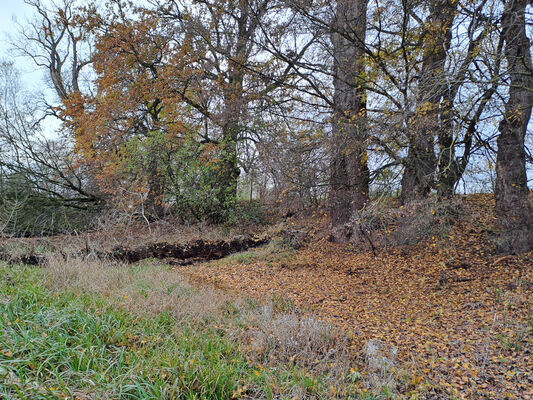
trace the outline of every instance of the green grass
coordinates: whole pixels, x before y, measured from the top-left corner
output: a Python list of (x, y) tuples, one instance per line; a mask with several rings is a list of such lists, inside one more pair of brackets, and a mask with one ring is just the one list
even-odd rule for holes
[(288, 246), (281, 239), (272, 240), (272, 241), (264, 246), (242, 252), (232, 254), (220, 260), (212, 261), (212, 263), (233, 264), (242, 264), (246, 265), (256, 263), (263, 263), (268, 266), (280, 265), (288, 265), (294, 256), (294, 250)]
[[(326, 376), (316, 376), (294, 366), (264, 366), (253, 363), (246, 359), (240, 349), (242, 344), (224, 327), (231, 323), (232, 313), (223, 313), (225, 320), (212, 320), (192, 321), (185, 318), (178, 319), (171, 313), (164, 310), (150, 315), (130, 311), (118, 304), (115, 297), (70, 288), (54, 289), (47, 284), (46, 269), (0, 265), (0, 398), (5, 399), (221, 399), (240, 398), (291, 398), (295, 395), (308, 398), (331, 398), (329, 394), (331, 382)], [(139, 290), (149, 290), (139, 283)]]
[(1, 345), (0, 366), (4, 379), (0, 386), (0, 396), (19, 398), (59, 398), (63, 395), (81, 397), (83, 393), (102, 398), (228, 398), (250, 372), (244, 359), (235, 356), (231, 343), (208, 329), (201, 332), (182, 325), (180, 332), (175, 332), (173, 319), (163, 312), (152, 319), (136, 319), (124, 311), (112, 309), (99, 299), (77, 297), (70, 293), (53, 294), (38, 286), (35, 275), (27, 269), (20, 269), (14, 287), (2, 287), (2, 296), (7, 304), (0, 305), (0, 341)]

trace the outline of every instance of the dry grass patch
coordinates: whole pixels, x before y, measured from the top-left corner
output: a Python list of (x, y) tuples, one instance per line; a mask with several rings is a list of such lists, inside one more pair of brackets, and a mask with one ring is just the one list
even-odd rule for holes
[(248, 356), (258, 362), (270, 365), (282, 364), (287, 365), (294, 365), (316, 373), (322, 374), (326, 373), (333, 377), (345, 376), (353, 360), (348, 352), (348, 337), (339, 330), (313, 316), (302, 315), (294, 312), (276, 314), (272, 304), (268, 304), (246, 315), (247, 328), (245, 338), (247, 344), (246, 348)]
[(50, 261), (46, 269), (46, 285), (54, 290), (72, 290), (76, 292), (101, 295), (127, 310), (144, 317), (157, 314), (164, 311), (180, 321), (188, 321), (194, 326), (213, 326), (238, 345), (253, 364), (277, 367), (302, 369), (308, 373), (326, 376), (329, 383), (338, 384), (343, 382), (353, 361), (347, 350), (349, 340), (339, 330), (313, 316), (305, 316), (279, 299), (273, 299), (262, 304), (223, 292), (207, 285), (193, 286), (181, 275), (166, 265), (148, 262), (131, 266), (112, 261), (105, 261), (95, 258), (60, 257), (56, 255), (48, 255)]
[(70, 289), (95, 293), (112, 299), (129, 310), (141, 314), (158, 313), (164, 311), (168, 312), (177, 319), (190, 319), (194, 321), (202, 321), (208, 318), (213, 318), (219, 315), (224, 304), (232, 299), (228, 296), (207, 286), (200, 288), (194, 287), (182, 276), (174, 272), (168, 266), (149, 262), (132, 266), (113, 261), (104, 261), (96, 258), (62, 257), (55, 255), (49, 255), (49, 262), (47, 268), (47, 284), (56, 289)]

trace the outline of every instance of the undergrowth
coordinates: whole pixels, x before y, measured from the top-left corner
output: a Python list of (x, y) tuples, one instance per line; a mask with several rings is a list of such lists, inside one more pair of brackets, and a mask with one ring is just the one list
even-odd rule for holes
[(258, 262), (264, 263), (267, 266), (277, 266), (284, 267), (289, 266), (291, 261), (294, 256), (294, 249), (289, 245), (279, 238), (274, 239), (264, 246), (233, 254), (220, 260), (212, 261), (213, 264), (252, 264)]
[(210, 290), (202, 291), (190, 285), (175, 273), (163, 267), (146, 264), (133, 267), (74, 259), (63, 261), (57, 259), (46, 269), (0, 265), (0, 399), (136, 399), (329, 398), (359, 397), (357, 387), (347, 380), (349, 360), (343, 350), (343, 339), (325, 324), (291, 313), (280, 314), (248, 300), (230, 298)]
[[(458, 220), (472, 217), (459, 199), (436, 199), (431, 198), (412, 202), (405, 206), (392, 206), (386, 201), (377, 201), (354, 215), (351, 222), (333, 234), (349, 238), (351, 243), (362, 249), (371, 249), (374, 253), (379, 249), (397, 246), (409, 246), (436, 237), (445, 239), (453, 230), (453, 226)], [(335, 236), (331, 238), (335, 240)]]

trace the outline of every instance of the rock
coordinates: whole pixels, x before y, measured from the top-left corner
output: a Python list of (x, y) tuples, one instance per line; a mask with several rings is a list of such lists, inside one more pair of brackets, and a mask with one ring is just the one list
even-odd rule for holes
[(368, 372), (368, 379), (367, 383), (369, 387), (376, 388), (385, 386), (392, 389), (396, 386), (392, 370), (396, 364), (396, 358), (398, 351), (396, 347), (379, 340), (370, 340), (365, 344), (363, 352)]

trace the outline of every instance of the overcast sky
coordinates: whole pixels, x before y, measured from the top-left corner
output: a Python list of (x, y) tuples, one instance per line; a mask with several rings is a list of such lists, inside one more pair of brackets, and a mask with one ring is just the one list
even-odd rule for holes
[[(11, 49), (10, 41), (17, 39), (18, 26), (17, 22), (22, 25), (33, 16), (33, 11), (31, 7), (25, 4), (23, 0), (0, 0), (0, 60), (7, 61), (13, 61), (20, 74), (21, 81), (23, 88), (35, 93), (40, 92), (44, 92), (53, 97), (53, 92), (48, 88), (44, 78), (44, 72), (36, 68), (32, 61), (24, 57), (16, 56)], [(47, 118), (44, 122), (44, 132), (46, 136), (52, 137), (59, 126), (59, 122), (52, 118)]]
[(31, 89), (34, 87), (42, 89), (43, 83), (43, 72), (37, 71), (35, 66), (28, 60), (22, 57), (16, 57), (10, 49), (10, 37), (15, 40), (18, 28), (16, 22), (23, 24), (26, 20), (30, 18), (32, 14), (32, 9), (21, 0), (0, 0), (0, 58), (3, 60), (9, 60), (14, 61), (22, 76), (21, 77), (26, 88)]

